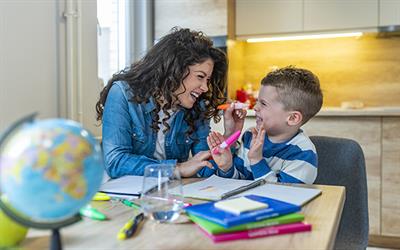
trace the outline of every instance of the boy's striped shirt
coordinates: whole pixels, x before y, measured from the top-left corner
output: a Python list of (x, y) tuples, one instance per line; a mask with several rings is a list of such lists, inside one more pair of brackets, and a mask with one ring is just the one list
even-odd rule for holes
[(264, 178), (268, 181), (275, 182), (306, 183), (311, 184), (315, 181), (317, 174), (317, 156), (315, 147), (309, 138), (301, 129), (298, 134), (289, 140), (282, 143), (272, 143), (266, 135), (263, 148), (263, 160), (251, 166), (247, 156), (250, 147), (252, 136), (251, 131), (246, 131), (242, 137), (242, 143), (239, 149), (233, 159), (233, 167), (227, 172), (217, 171), (218, 175), (225, 177), (240, 179), (255, 179)]

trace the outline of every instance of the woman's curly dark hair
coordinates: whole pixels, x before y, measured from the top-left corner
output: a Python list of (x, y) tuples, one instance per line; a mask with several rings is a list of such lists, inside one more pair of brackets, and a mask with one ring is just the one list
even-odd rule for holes
[[(186, 133), (190, 136), (194, 131), (195, 122), (201, 119), (209, 119), (214, 118), (215, 122), (221, 120), (216, 107), (226, 101), (224, 94), (226, 86), (227, 61), (225, 53), (214, 47), (212, 41), (201, 32), (192, 31), (188, 29), (181, 29), (176, 27), (172, 29), (171, 33), (161, 38), (159, 42), (154, 45), (142, 59), (116, 74), (110, 79), (105, 87), (100, 94), (100, 98), (96, 105), (97, 116), (97, 120), (101, 122), (103, 115), (104, 107), (109, 90), (116, 81), (124, 81), (128, 83), (133, 98), (129, 101), (139, 103), (146, 103), (153, 97), (155, 101), (156, 107), (152, 114), (152, 127), (155, 132), (159, 130), (158, 122), (159, 118), (158, 114), (161, 109), (160, 99), (163, 103), (162, 109), (165, 115), (163, 122), (167, 132), (169, 126), (167, 122), (171, 115), (166, 111), (172, 108), (174, 100), (177, 100), (177, 95), (173, 93), (180, 87), (183, 81), (189, 74), (189, 66), (201, 63), (211, 58), (215, 65), (210, 80), (208, 83), (208, 91), (202, 94), (191, 110), (185, 109), (184, 119), (189, 125), (189, 129)], [(199, 107), (202, 102), (204, 107)]]

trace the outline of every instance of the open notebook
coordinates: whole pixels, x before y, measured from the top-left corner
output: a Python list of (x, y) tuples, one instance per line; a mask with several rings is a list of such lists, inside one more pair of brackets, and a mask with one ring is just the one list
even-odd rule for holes
[[(108, 194), (108, 195), (123, 198), (130, 198), (139, 197), (143, 190), (143, 182), (144, 176), (139, 176), (128, 175), (115, 179), (103, 178), (103, 183), (98, 191)], [(153, 177), (147, 177), (147, 189), (143, 191), (147, 191), (157, 186), (159, 183), (158, 179)], [(165, 178), (161, 180), (161, 184), (169, 179)]]
[(321, 190), (314, 188), (309, 188), (293, 186), (284, 184), (266, 183), (262, 179), (254, 181), (248, 180), (241, 180), (224, 178), (214, 175), (204, 180), (183, 186), (183, 195), (186, 197), (209, 200), (218, 200), (234, 196), (251, 195), (249, 194), (263, 196), (301, 206), (305, 204), (312, 199), (321, 194)]

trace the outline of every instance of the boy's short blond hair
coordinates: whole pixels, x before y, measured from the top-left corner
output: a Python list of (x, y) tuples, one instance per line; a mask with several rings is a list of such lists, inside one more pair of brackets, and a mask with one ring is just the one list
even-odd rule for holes
[(302, 125), (304, 124), (316, 114), (321, 108), (323, 100), (323, 96), (318, 77), (309, 70), (308, 70), (290, 66), (275, 70), (267, 74), (261, 82), (262, 86), (272, 86), (276, 88), (280, 100), (284, 105), (285, 111), (298, 111), (302, 113), (303, 117)]

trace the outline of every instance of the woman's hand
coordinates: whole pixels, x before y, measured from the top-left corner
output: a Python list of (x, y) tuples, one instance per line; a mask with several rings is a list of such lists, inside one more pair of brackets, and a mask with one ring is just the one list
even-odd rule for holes
[[(230, 151), (229, 147), (224, 149), (218, 147), (220, 145), (224, 140), (224, 138), (220, 133), (212, 131), (207, 138), (207, 142), (211, 152), (212, 157), (220, 169), (226, 172), (227, 171), (232, 167), (232, 155)], [(218, 148), (218, 152), (220, 153), (216, 154), (212, 153), (217, 146)]]
[(224, 137), (227, 138), (235, 132), (239, 130), (242, 131), (244, 124), (245, 118), (247, 114), (247, 110), (245, 109), (234, 109), (233, 105), (232, 105), (227, 109), (225, 110), (224, 115)]
[(249, 151), (248, 154), (248, 158), (252, 166), (262, 160), (263, 156), (263, 151), (262, 153), (265, 137), (265, 133), (266, 133), (264, 128), (260, 128), (258, 131), (255, 127), (251, 129), (252, 134), (252, 138)]
[(179, 163), (177, 163), (176, 167), (177, 171), (179, 171), (181, 177), (190, 177), (194, 175), (201, 169), (205, 166), (211, 169), (214, 169), (212, 164), (208, 161), (211, 155), (209, 151), (202, 151), (193, 156), (192, 158), (185, 162)]

